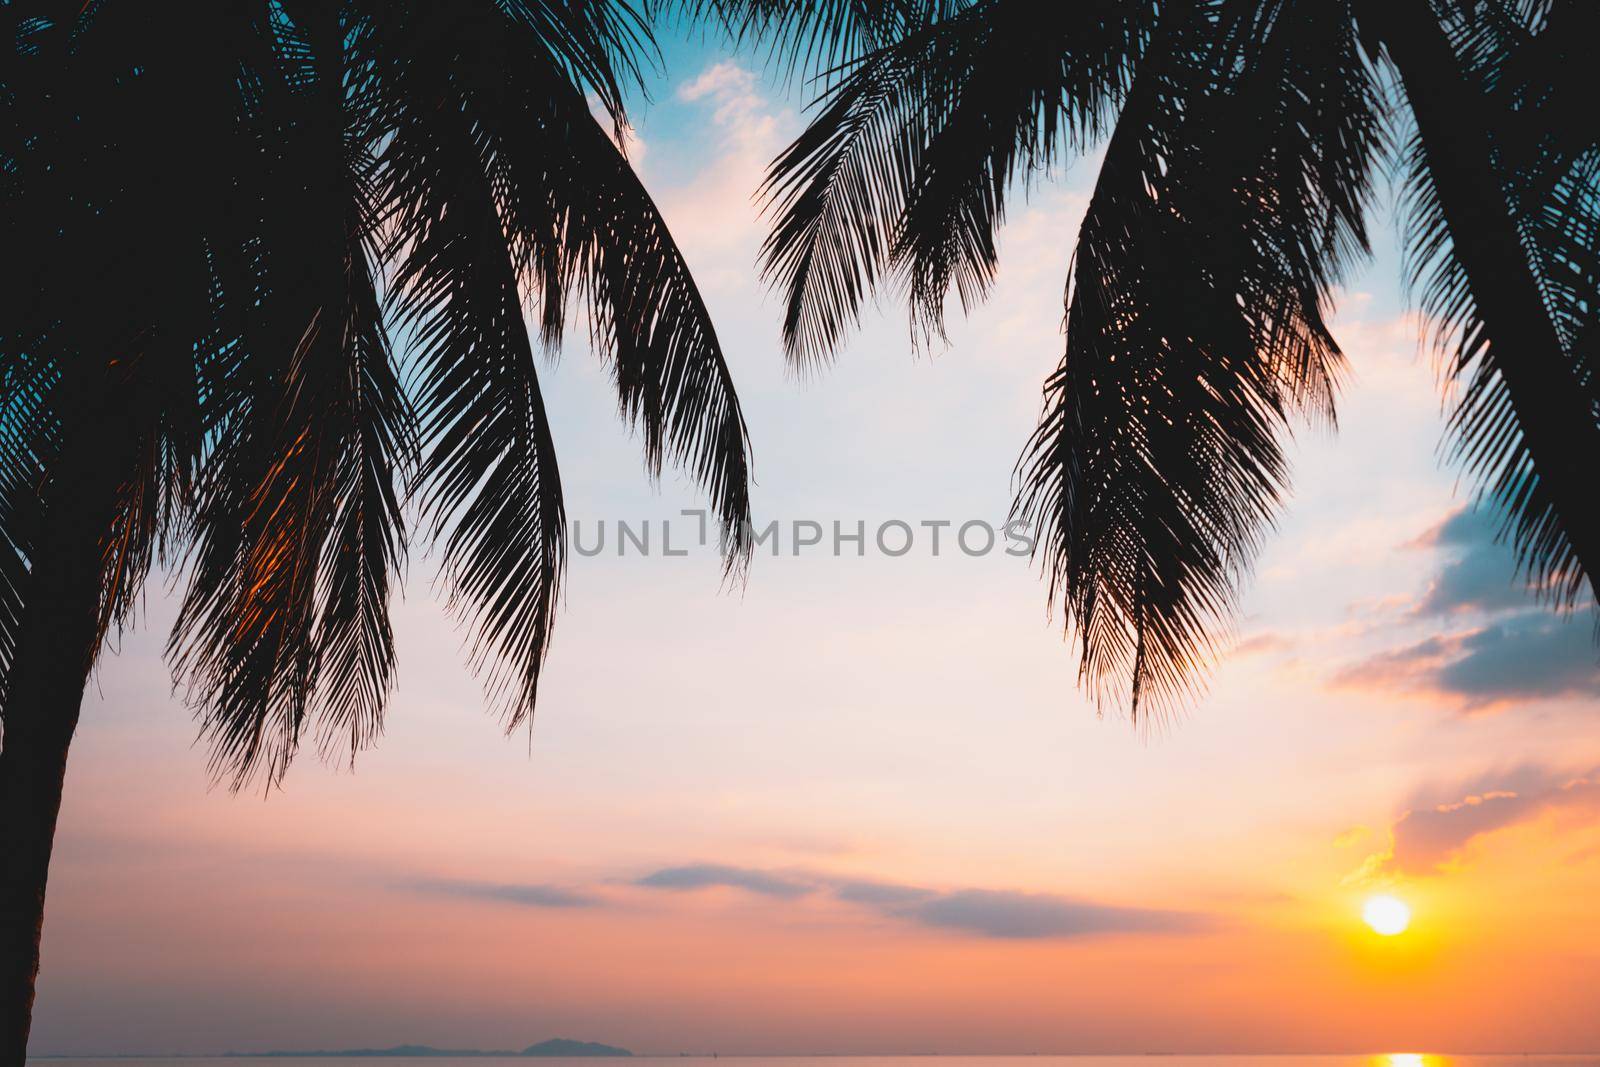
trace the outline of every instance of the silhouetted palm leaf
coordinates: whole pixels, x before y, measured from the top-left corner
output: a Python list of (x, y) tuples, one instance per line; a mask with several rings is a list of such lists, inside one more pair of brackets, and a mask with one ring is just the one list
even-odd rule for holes
[[(1526, 433), (1530, 410), (1551, 427), (1579, 432), (1565, 447), (1574, 462), (1587, 466), (1583, 440), (1600, 447), (1600, 355), (1595, 327), (1600, 310), (1600, 130), (1586, 101), (1590, 92), (1573, 74), (1585, 62), (1572, 51), (1600, 26), (1600, 16), (1588, 5), (1507, 5), (1455, 11), (1443, 23), (1459, 61), (1465, 90), (1485, 100), (1500, 200), (1511, 214), (1523, 256), (1505, 268), (1528, 272), (1549, 322), (1541, 324), (1557, 359), (1564, 363), (1540, 397), (1527, 390), (1514, 397), (1507, 385), (1505, 360), (1529, 360), (1522, 348), (1539, 342), (1486, 315), (1473, 291), (1488, 282), (1472, 272), (1451, 236), (1454, 221), (1437, 187), (1438, 169), (1454, 164), (1413, 132), (1406, 157), (1409, 264), (1451, 380), (1459, 385), (1450, 420), (1454, 455), (1504, 511), (1506, 532), (1534, 586), (1563, 607), (1578, 603), (1586, 583), (1600, 578), (1587, 570), (1571, 529), (1576, 516), (1542, 475)], [(1592, 532), (1600, 514), (1593, 505), (1587, 518)]]
[[(41, 1), (5, 7), (11, 39), (0, 119), (9, 236), (51, 250), (37, 270), (6, 269), (31, 299), (5, 321), (0, 409), (0, 668), (8, 667), (26, 605), (27, 575), (50, 469), (87, 391), (108, 389), (91, 370), (109, 354), (127, 424), (96, 435), (117, 438), (114, 517), (104, 539), (102, 625), (123, 624), (144, 577), (165, 547), (185, 554), (190, 579), (170, 647), (176, 675), (197, 706), (219, 776), (276, 781), (312, 727), (326, 755), (353, 754), (378, 733), (395, 666), (387, 599), (405, 558), (404, 495), (414, 493), (442, 548), (450, 599), (469, 625), (472, 654), (513, 726), (531, 713), (560, 583), (564, 530), (559, 479), (524, 310), (531, 303), (551, 345), (574, 307), (588, 309), (593, 341), (614, 370), (622, 414), (639, 429), (652, 474), (671, 455), (709, 489), (731, 568), (748, 557), (748, 448), (742, 416), (708, 313), (663, 219), (588, 104), (591, 97), (622, 127), (624, 95), (655, 46), (640, 14), (626, 4), (480, 0), (449, 5), (360, 0), (333, 5), (252, 0), (160, 15), (114, 0), (76, 9)], [(159, 249), (163, 270), (141, 270), (121, 258), (121, 250)], [(122, 273), (113, 286), (96, 276), (63, 284), (83, 262)], [(205, 139), (168, 117), (183, 112), (210, 125)], [(116, 153), (164, 166), (107, 166)]]
[(680, 13), (690, 20), (708, 19), (719, 25), (735, 44), (754, 43), (778, 61), (785, 73), (800, 72), (829, 81), (847, 68), (855, 57), (889, 44), (931, 22), (950, 17), (964, 7), (967, 0), (657, 0), (652, 5), (665, 17)]
[(785, 345), (792, 359), (807, 361), (823, 358), (836, 346), (875, 284), (891, 278), (910, 290), (914, 320), (924, 331), (937, 332), (947, 285), (954, 279), (965, 304), (985, 290), (994, 268), (993, 232), (1002, 217), (1006, 185), (1019, 173), (1047, 164), (1064, 132), (1078, 149), (1092, 135), (1121, 88), (1147, 12), (1142, 5), (1102, 3), (1042, 7), (1013, 0), (986, 0), (945, 19), (914, 27), (904, 38), (873, 52), (848, 69), (804, 134), (775, 162), (763, 191), (777, 217), (763, 251), (765, 275), (786, 288)]
[(394, 371), (369, 254), (375, 226), (371, 161), (357, 125), (362, 113), (347, 109), (342, 40), (354, 36), (333, 11), (318, 11), (298, 23), (276, 23), (270, 41), (274, 62), (261, 71), (266, 114), (285, 128), (269, 159), (277, 191), (262, 207), (271, 226), (260, 240), (259, 306), (247, 313), (237, 357), (219, 365), (214, 385), (227, 416), (200, 485), (196, 516), (197, 542), (191, 582), (174, 635), (174, 663), (188, 680), (213, 746), (213, 766), (240, 783), (259, 766), (274, 781), (295, 753), (306, 718), (316, 712), (327, 748), (355, 752), (381, 729), (381, 710), (392, 680), (395, 653), (387, 615), (388, 582), (399, 566), (404, 534), (394, 480), (405, 473), (413, 450), (411, 416)]
[[(1340, 354), (1322, 316), (1345, 255), (1365, 246), (1360, 220), (1377, 126), (1364, 81), (1346, 76), (1358, 62), (1350, 35), (1306, 17), (1276, 19), (1263, 34), (1234, 6), (1170, 5), (1141, 64), (1111, 141), (1079, 239), (1068, 303), (1066, 355), (1047, 389), (1046, 415), (1024, 459), (1019, 511), (1039, 529), (1045, 568), (1082, 643), (1082, 675), (1099, 702), (1129, 694), (1136, 719), (1142, 703), (1160, 711), (1192, 686), (1195, 666), (1214, 648), (1216, 630), (1230, 621), (1235, 592), (1275, 511), (1288, 477), (1280, 442), (1296, 409), (1330, 415)], [(1259, 113), (1261, 100), (1291, 101), (1275, 113)]]

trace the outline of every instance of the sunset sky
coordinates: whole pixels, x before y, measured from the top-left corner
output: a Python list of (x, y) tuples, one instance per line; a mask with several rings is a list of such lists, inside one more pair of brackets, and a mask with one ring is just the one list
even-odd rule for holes
[[(1338, 434), (1309, 427), (1294, 447), (1296, 491), (1245, 595), (1242, 623), (1202, 702), (1148, 733), (1086, 703), (1036, 569), (1025, 559), (917, 547), (905, 556), (758, 553), (744, 586), (725, 586), (715, 554), (574, 557), (533, 731), (506, 738), (460, 654), (461, 635), (429, 589), (436, 560), (417, 553), (397, 615), (401, 675), (382, 742), (349, 767), (323, 764), (309, 745), (278, 792), (216, 789), (160, 653), (175, 605), (154, 581), (143, 621), (104, 662), (84, 704), (52, 870), (33, 1049), (42, 1052), (261, 1050), (400, 1043), (515, 1048), (557, 1034), (661, 1052), (1592, 1050), (1600, 1045), (1600, 690), (1591, 614), (1558, 620), (1529, 598), (1444, 454), (1439, 390), (1400, 289), (1394, 225), (1384, 219), (1377, 261), (1344, 292), (1335, 331), (1351, 358)], [(778, 351), (779, 303), (754, 277), (762, 226), (752, 196), (766, 162), (802, 127), (804, 92), (712, 42), (671, 42), (630, 152), (687, 254), (719, 324), (752, 432), (757, 523), (1005, 520), (1014, 466), (1060, 352), (1061, 287), (1096, 160), (1037, 182), (1004, 230), (998, 290), (934, 352), (914, 352), (902, 307), (885, 302), (827, 372), (798, 378)], [(572, 519), (665, 519), (703, 502), (676, 472), (651, 486), (597, 360), (575, 343), (543, 376)], [(1411, 930), (1383, 939), (1361, 924), (1362, 901), (1378, 891), (1411, 904)]]

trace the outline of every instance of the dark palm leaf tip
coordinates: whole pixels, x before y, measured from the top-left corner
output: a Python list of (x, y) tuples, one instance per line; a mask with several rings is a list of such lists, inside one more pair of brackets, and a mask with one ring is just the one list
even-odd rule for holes
[[(242, 785), (258, 770), (269, 783), (281, 779), (308, 720), (317, 724), (324, 754), (353, 753), (376, 737), (394, 669), (394, 647), (387, 612), (389, 581), (400, 570), (405, 534), (393, 482), (411, 460), (410, 416), (396, 380), (367, 261), (357, 246), (304, 287), (285, 284), (262, 309), (267, 317), (308, 323), (300, 339), (281, 338), (292, 357), (281, 371), (281, 399), (241, 413), (232, 444), (213, 457), (214, 475), (204, 483), (197, 511), (200, 529), (188, 595), (174, 637), (174, 659), (202, 710), (202, 728), (213, 744), (213, 768)], [(244, 380), (248, 403), (273, 396), (273, 385)], [(258, 350), (272, 351), (264, 336)]]
[[(1534, 282), (1576, 389), (1587, 390), (1591, 424), (1600, 424), (1600, 359), (1593, 342), (1600, 299), (1600, 132), (1587, 105), (1588, 89), (1573, 82), (1574, 33), (1597, 28), (1595, 12), (1586, 5), (1563, 4), (1548, 8), (1462, 10), (1444, 22), (1470, 90), (1480, 94), (1494, 144), (1496, 178), (1502, 185)], [(1436, 185), (1435, 166), (1419, 137), (1412, 135), (1403, 161), (1406, 271), (1430, 327), (1430, 338), (1446, 380), (1455, 386), (1450, 452), (1504, 515), (1501, 533), (1511, 544), (1531, 584), (1561, 608), (1577, 604), (1590, 580), (1549, 484), (1538, 476), (1519, 415), (1499, 368), (1501, 357), (1490, 343), (1490, 327), (1474, 297), (1474, 280), (1451, 240), (1451, 221)]]
[[(142, 362), (141, 394), (157, 398), (140, 427), (107, 545), (105, 619), (119, 625), (163, 543), (182, 544), (190, 582), (170, 646), (176, 676), (197, 705), (216, 773), (235, 784), (279, 780), (309, 728), (329, 759), (353, 753), (376, 737), (395, 665), (386, 603), (407, 545), (398, 485), (414, 489), (441, 543), (450, 601), (472, 630), (470, 653), (512, 726), (531, 712), (564, 564), (559, 480), (522, 310), (533, 303), (544, 339), (555, 344), (573, 293), (590, 309), (595, 339), (613, 365), (622, 412), (641, 429), (653, 473), (670, 454), (707, 487), (724, 528), (730, 568), (748, 559), (748, 440), (730, 376), (703, 302), (657, 210), (588, 106), (586, 93), (621, 123), (624, 97), (640, 85), (635, 57), (653, 47), (643, 17), (627, 4), (381, 4), (364, 0), (330, 9), (296, 3), (207, 10), (209, 128), (232, 131), (195, 160), (194, 181), (162, 199), (124, 174), (88, 205), (85, 244), (145, 246), (149, 240), (91, 240), (92, 235), (134, 235), (140, 208), (157, 202), (194, 229), (190, 276), (162, 282), (187, 302), (148, 286), (126, 302), (131, 333), (165, 338)], [(17, 343), (32, 326), (8, 316), (0, 439), (0, 656), (14, 647), (40, 483), (61, 424), (49, 356), (29, 363), (8, 354), (97, 350), (106, 339), (83, 334)], [(136, 83), (87, 83), (61, 100), (69, 120), (29, 143), (29, 165), (61, 146), (118, 144), (120, 106), (135, 118), (179, 110), (121, 103), (196, 84), (159, 28), (113, 23), (109, 8), (76, 26), (76, 63), (120, 33), (119, 47), (144, 59)], [(10, 124), (0, 130), (6, 194), (46, 188), (18, 185)], [(40, 323), (94, 323), (116, 314), (80, 315), (58, 298)], [(387, 332), (398, 325), (410, 346), (404, 383)], [(181, 305), (189, 318), (148, 323), (149, 308)]]
[[(1168, 25), (1141, 67), (1110, 147), (1079, 241), (1068, 308), (1068, 347), (1061, 370), (1048, 386), (1045, 418), (1024, 456), (1018, 509), (1039, 525), (1044, 566), (1082, 645), (1082, 676), (1096, 700), (1164, 713), (1194, 691), (1198, 669), (1211, 658), (1232, 617), (1237, 590), (1286, 489), (1287, 470), (1279, 442), (1295, 409), (1330, 407), (1339, 354), (1321, 316), (1347, 250), (1364, 247), (1359, 221), (1377, 129), (1370, 98), (1342, 96), (1355, 51), (1348, 35), (1341, 63), (1324, 65), (1329, 39), (1284, 28), (1251, 42), (1243, 62), (1224, 64)], [(1282, 95), (1309, 105), (1306, 115), (1254, 113)], [(1238, 70), (1238, 84), (1207, 83), (1208, 71)], [(1351, 111), (1335, 124), (1311, 122), (1323, 108)], [(1353, 148), (1332, 172), (1308, 167)], [(1231, 172), (1226, 160), (1257, 168)]]

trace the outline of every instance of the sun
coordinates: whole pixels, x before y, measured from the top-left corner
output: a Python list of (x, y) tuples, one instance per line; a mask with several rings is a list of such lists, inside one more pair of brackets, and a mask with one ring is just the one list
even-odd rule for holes
[(1402, 901), (1390, 895), (1377, 895), (1367, 899), (1363, 907), (1362, 916), (1367, 925), (1378, 934), (1386, 937), (1398, 935), (1408, 928), (1411, 917), (1410, 907)]

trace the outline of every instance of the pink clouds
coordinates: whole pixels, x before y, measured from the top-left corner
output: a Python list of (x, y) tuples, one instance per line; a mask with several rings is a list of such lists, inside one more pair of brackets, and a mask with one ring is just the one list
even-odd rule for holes
[(763, 95), (755, 73), (726, 59), (709, 66), (697, 76), (679, 86), (675, 96), (681, 102), (710, 110), (704, 139), (716, 146), (708, 159), (704, 155), (693, 181), (660, 189), (659, 198), (674, 235), (689, 252), (702, 288), (709, 282), (731, 289), (748, 289), (752, 262), (763, 232), (759, 222), (756, 195), (769, 160), (775, 156), (785, 141), (784, 127), (789, 123), (782, 108)]
[(1293, 648), (1296, 643), (1293, 639), (1281, 634), (1270, 632), (1261, 632), (1242, 639), (1231, 649), (1230, 655), (1237, 657), (1244, 657), (1285, 652)]
[(1459, 861), (1464, 852), (1479, 838), (1497, 831), (1531, 822), (1553, 812), (1600, 814), (1600, 777), (1592, 772), (1585, 776), (1539, 769), (1529, 769), (1500, 777), (1498, 781), (1459, 794), (1457, 799), (1430, 807), (1407, 810), (1392, 824), (1390, 851), (1369, 856), (1354, 879), (1388, 876), (1426, 876)]

